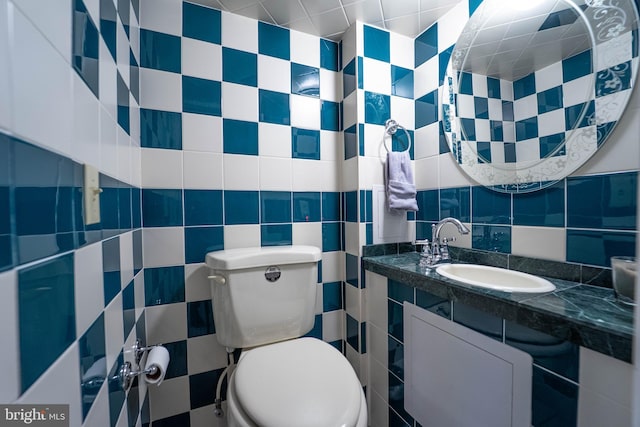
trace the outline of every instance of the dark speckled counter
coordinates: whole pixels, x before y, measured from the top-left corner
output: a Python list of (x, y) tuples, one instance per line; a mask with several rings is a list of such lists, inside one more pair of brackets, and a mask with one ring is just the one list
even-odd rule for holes
[(483, 311), (574, 343), (627, 362), (631, 362), (633, 327), (633, 308), (616, 302), (612, 290), (608, 288), (588, 285), (573, 281), (542, 276), (556, 285), (556, 291), (540, 294), (510, 293), (476, 287), (446, 278), (438, 274), (432, 269), (427, 269), (419, 266), (420, 255), (413, 251), (399, 254), (368, 256), (363, 257), (363, 266), (367, 270), (447, 299), (463, 303)]

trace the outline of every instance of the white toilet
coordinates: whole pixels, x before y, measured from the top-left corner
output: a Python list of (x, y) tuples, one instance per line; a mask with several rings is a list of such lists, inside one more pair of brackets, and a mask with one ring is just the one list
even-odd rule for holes
[(206, 263), (211, 269), (211, 282), (217, 341), (225, 347), (244, 349), (229, 381), (227, 392), (227, 427), (365, 427), (367, 423), (366, 403), (360, 382), (346, 358), (331, 345), (315, 338), (301, 337), (313, 328), (317, 281), (317, 263), (322, 258), (319, 248), (308, 246), (283, 246), (277, 247), (234, 249), (207, 253)]

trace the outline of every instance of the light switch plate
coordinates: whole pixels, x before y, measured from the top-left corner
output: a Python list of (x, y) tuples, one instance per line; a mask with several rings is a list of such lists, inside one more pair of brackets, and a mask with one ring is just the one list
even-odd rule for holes
[(102, 191), (99, 186), (99, 173), (97, 169), (91, 165), (85, 164), (84, 167), (83, 203), (84, 211), (84, 221), (85, 225), (89, 225), (99, 223), (101, 219), (100, 216), (100, 194)]

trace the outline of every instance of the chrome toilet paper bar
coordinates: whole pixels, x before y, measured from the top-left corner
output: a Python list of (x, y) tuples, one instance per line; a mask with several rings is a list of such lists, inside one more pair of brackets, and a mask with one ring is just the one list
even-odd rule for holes
[[(126, 391), (130, 388), (135, 377), (143, 375), (146, 381), (160, 385), (163, 379), (169, 359), (168, 351), (161, 345), (147, 346), (142, 346), (140, 339), (136, 339), (135, 343), (130, 350), (134, 355), (136, 369), (134, 370), (132, 363), (128, 361), (123, 364), (118, 371), (117, 378), (122, 389)], [(145, 353), (149, 353), (157, 348), (162, 348), (165, 357), (161, 366), (154, 362), (150, 364), (147, 359), (147, 366), (143, 369), (140, 368), (140, 363)]]

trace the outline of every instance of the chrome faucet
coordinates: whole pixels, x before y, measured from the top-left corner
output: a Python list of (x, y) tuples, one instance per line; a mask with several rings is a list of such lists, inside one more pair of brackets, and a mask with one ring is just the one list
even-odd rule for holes
[(415, 245), (422, 245), (421, 258), (421, 266), (431, 267), (450, 260), (448, 248), (448, 243), (455, 240), (455, 238), (444, 238), (440, 241), (440, 233), (443, 226), (448, 223), (454, 224), (457, 228), (460, 234), (468, 234), (470, 231), (462, 222), (455, 218), (451, 217), (447, 217), (437, 223), (432, 225), (432, 238), (430, 243), (429, 240), (416, 241)]

